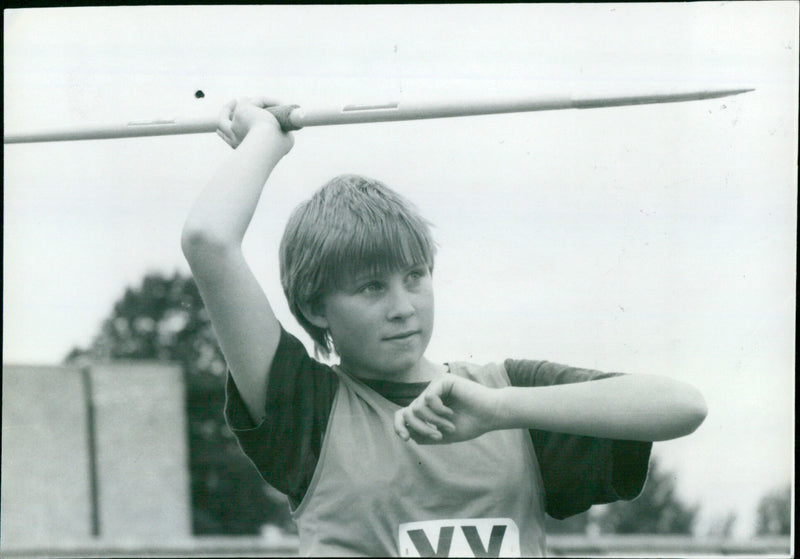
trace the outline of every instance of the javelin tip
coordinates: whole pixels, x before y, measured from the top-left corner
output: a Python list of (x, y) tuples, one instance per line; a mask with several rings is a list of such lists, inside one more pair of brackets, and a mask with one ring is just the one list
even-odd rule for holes
[(709, 92), (717, 96), (725, 96), (736, 95), (753, 91), (756, 89), (754, 88), (736, 88), (738, 89), (717, 90)]
[(573, 98), (573, 107), (579, 109), (654, 104), (704, 100), (730, 96), (752, 91), (756, 88), (747, 88), (742, 87), (726, 89), (698, 89), (687, 91), (681, 91), (669, 93), (657, 93), (641, 95), (596, 96), (580, 98)]

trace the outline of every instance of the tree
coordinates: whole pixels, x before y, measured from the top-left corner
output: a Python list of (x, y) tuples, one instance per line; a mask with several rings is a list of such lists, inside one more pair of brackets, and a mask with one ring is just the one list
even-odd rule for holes
[(647, 480), (641, 494), (632, 501), (620, 501), (605, 506), (605, 510), (598, 518), (600, 530), (606, 533), (629, 534), (639, 533), (658, 534), (691, 534), (699, 507), (686, 505), (675, 494), (675, 475), (661, 469), (657, 460), (652, 458)]
[(790, 535), (792, 525), (791, 514), (791, 485), (790, 483), (771, 491), (762, 497), (758, 506), (756, 524), (756, 534), (760, 536), (771, 535)]
[(737, 514), (733, 511), (729, 511), (713, 518), (704, 536), (714, 538), (729, 538), (732, 536), (734, 527), (737, 521)]
[(88, 348), (74, 348), (66, 358), (67, 363), (78, 359), (107, 360), (123, 359), (138, 360), (161, 360), (180, 364), (185, 377), (193, 525), (195, 534), (256, 534), (266, 522), (292, 528), (285, 499), (276, 491), (265, 484), (249, 461), (241, 452), (223, 417), (224, 389), (226, 366), (197, 287), (193, 280), (176, 273), (169, 277), (156, 273), (146, 274), (139, 288), (127, 288), (120, 300), (115, 303), (109, 317), (103, 321), (100, 331)]

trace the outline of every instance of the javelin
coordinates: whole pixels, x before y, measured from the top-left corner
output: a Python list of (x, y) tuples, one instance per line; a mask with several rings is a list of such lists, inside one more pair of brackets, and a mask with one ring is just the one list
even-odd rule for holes
[[(280, 105), (266, 109), (275, 115), (284, 131), (298, 130), (305, 127), (346, 124), (411, 120), (569, 109), (586, 109), (702, 100), (723, 97), (753, 91), (753, 87), (736, 89), (712, 89), (667, 93), (567, 96), (547, 96), (506, 99), (425, 102), (395, 102), (371, 105), (347, 105), (329, 108), (305, 109), (297, 105)], [(198, 119), (162, 119), (133, 121), (121, 124), (47, 129), (28, 132), (4, 134), (4, 144), (137, 137), (216, 132), (218, 118)]]

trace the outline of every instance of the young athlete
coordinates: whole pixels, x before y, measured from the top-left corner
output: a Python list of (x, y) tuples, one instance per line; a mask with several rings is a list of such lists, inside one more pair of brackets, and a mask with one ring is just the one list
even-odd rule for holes
[(597, 504), (636, 497), (646, 478), (651, 442), (689, 435), (707, 415), (703, 396), (686, 384), (658, 376), (609, 374), (541, 361), (511, 360), (485, 365), (458, 362), (434, 363), (423, 356), (432, 333), (434, 246), (427, 224), (410, 204), (380, 182), (355, 175), (336, 177), (293, 212), (280, 245), (281, 281), (293, 314), (312, 338), (319, 354), (339, 356), (337, 367), (312, 359), (298, 340), (282, 328), (242, 255), (241, 242), (271, 171), (294, 143), (265, 108), (275, 104), (266, 98), (229, 102), (220, 116), (218, 133), (236, 150), (211, 179), (190, 212), (183, 231), (182, 246), (204, 300), (229, 368), (226, 418), (242, 448), (267, 482), (287, 495), (298, 527), (302, 555), (423, 556), (539, 556), (545, 553), (544, 512), (561, 519)]

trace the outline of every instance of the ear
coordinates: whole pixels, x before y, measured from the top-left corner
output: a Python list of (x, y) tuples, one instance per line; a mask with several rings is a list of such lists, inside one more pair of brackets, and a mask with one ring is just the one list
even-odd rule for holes
[(314, 304), (302, 303), (298, 305), (302, 313), (306, 320), (316, 327), (324, 329), (328, 329), (328, 322), (324, 312), (324, 306), (320, 303)]

